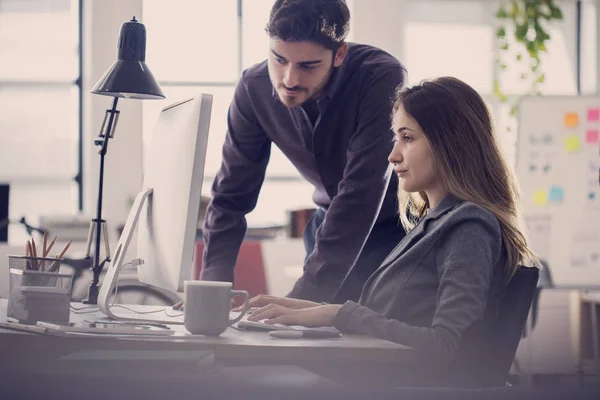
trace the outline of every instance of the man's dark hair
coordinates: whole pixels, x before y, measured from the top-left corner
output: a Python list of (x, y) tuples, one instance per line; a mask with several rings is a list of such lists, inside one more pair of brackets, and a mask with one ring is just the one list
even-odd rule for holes
[(345, 0), (277, 0), (271, 9), (269, 21), (265, 29), (270, 38), (275, 38), (285, 41), (310, 41), (321, 45), (335, 52), (345, 42), (349, 29), (350, 13)]

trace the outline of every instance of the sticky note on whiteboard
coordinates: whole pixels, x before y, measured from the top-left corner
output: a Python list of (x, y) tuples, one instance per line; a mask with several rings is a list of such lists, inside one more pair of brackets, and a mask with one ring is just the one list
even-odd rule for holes
[(563, 202), (564, 194), (563, 188), (560, 186), (552, 186), (549, 191), (548, 194), (548, 201), (554, 203), (561, 203)]
[(598, 143), (599, 139), (599, 131), (595, 129), (588, 129), (586, 133), (586, 143), (591, 144)]
[(581, 145), (580, 138), (576, 135), (570, 135), (565, 138), (565, 148), (567, 152), (574, 152), (580, 149)]
[(547, 204), (548, 200), (548, 198), (546, 190), (538, 190), (533, 193), (533, 201), (534, 205), (539, 206), (543, 206)]
[(577, 113), (570, 112), (565, 114), (564, 119), (564, 125), (567, 127), (573, 128), (578, 126), (579, 122), (578, 115)]
[(598, 108), (589, 108), (587, 112), (587, 120), (592, 122), (600, 120), (600, 109)]

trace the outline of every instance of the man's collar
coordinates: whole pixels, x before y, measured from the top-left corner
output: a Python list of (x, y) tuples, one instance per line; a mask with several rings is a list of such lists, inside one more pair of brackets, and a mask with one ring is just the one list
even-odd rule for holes
[[(329, 81), (323, 91), (323, 95), (320, 99), (328, 98), (326, 99), (331, 99), (335, 94), (339, 88), (343, 79), (343, 77), (349, 61), (348, 50), (341, 65), (333, 68)], [(352, 44), (348, 42), (348, 47), (352, 46)]]

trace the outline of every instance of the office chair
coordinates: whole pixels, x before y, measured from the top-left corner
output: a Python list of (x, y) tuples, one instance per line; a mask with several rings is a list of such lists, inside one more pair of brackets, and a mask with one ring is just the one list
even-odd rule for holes
[(539, 268), (521, 266), (506, 286), (500, 291), (499, 295), (485, 319), (468, 329), (463, 338), (459, 347), (458, 354), (448, 370), (446, 382), (452, 385), (483, 387), (504, 387), (524, 329), (527, 321), (539, 276)]
[(531, 307), (531, 316), (530, 321), (526, 325), (522, 337), (525, 338), (531, 333), (535, 326), (537, 321), (538, 316), (539, 304), (539, 300), (543, 289), (550, 289), (555, 287), (547, 262), (544, 260), (540, 260), (542, 267), (539, 273), (539, 277), (534, 294)]
[[(526, 323), (522, 333), (522, 337), (523, 339), (531, 335), (534, 328), (537, 322), (539, 311), (539, 303), (541, 295), (543, 289), (550, 289), (555, 287), (553, 281), (551, 273), (547, 263), (545, 260), (540, 260), (542, 266), (539, 272), (539, 277), (533, 297), (532, 304), (530, 310), (530, 315)], [(527, 380), (527, 375), (523, 370), (517, 358), (515, 357), (512, 364), (520, 380)]]

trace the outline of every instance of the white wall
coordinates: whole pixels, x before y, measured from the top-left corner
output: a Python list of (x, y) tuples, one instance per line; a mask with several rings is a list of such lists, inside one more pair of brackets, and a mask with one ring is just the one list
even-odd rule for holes
[(406, 14), (406, 0), (355, 0), (352, 5), (351, 16), (351, 20), (352, 38), (355, 42), (373, 45), (382, 49), (402, 60), (403, 50), (402, 29)]

